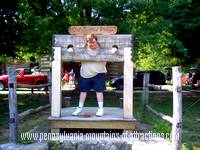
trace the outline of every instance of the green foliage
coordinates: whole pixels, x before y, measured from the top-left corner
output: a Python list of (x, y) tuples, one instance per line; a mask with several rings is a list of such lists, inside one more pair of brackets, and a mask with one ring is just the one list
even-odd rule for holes
[(0, 9), (0, 48), (0, 55), (15, 56), (15, 49), (16, 51), (15, 45), (17, 45), (21, 43), (21, 33), (23, 29), (23, 27), (18, 24), (17, 19), (18, 21), (18, 16), (16, 12), (16, 7), (18, 3), (18, 1), (16, 0), (1, 0)]
[[(183, 47), (183, 43), (176, 38), (172, 31), (172, 22), (163, 15), (162, 17), (159, 13), (163, 7), (163, 2), (157, 2), (156, 4), (152, 2), (148, 2), (142, 1), (144, 2), (138, 2), (134, 5), (138, 6), (134, 8), (127, 16), (127, 22), (132, 32), (135, 37), (135, 55), (134, 59), (136, 63), (138, 70), (142, 70), (159, 69), (165, 66), (181, 65), (182, 61), (183, 61), (183, 57), (187, 55), (187, 49)], [(167, 8), (170, 3), (165, 2), (165, 8)]]
[(61, 148), (61, 143), (57, 141), (48, 141), (48, 145), (50, 149), (56, 150), (60, 150)]
[(1, 55), (0, 58), (0, 62), (4, 63), (5, 64), (9, 62), (10, 58), (6, 55)]
[(27, 60), (30, 55), (34, 55), (36, 58), (42, 55), (51, 53), (52, 37), (53, 34), (68, 34), (67, 28), (72, 25), (114, 25), (118, 26), (118, 33), (123, 34), (134, 34), (134, 58), (138, 70), (155, 69), (159, 69), (164, 66), (184, 65), (188, 65), (196, 63), (197, 66), (200, 65), (200, 61), (198, 59), (200, 55), (199, 50), (200, 46), (199, 38), (194, 37), (199, 35), (200, 18), (199, 16), (200, 10), (200, 3), (194, 0), (131, 0), (103, 0), (99, 1), (93, 0), (84, 0), (80, 1), (76, 0), (65, 0), (61, 1), (57, 0), (30, 1), (26, 0), (22, 0), (18, 2), (18, 7), (12, 9), (16, 11), (15, 15), (16, 23), (20, 28), (16, 33), (20, 35), (15, 42), (10, 42), (16, 49), (9, 49), (9, 51), (14, 51), (17, 58)]
[(22, 139), (19, 135), (18, 140), (18, 142), (21, 144), (30, 144), (34, 143), (34, 141), (26, 137)]
[(184, 43), (184, 47), (188, 49), (188, 56), (190, 57), (186, 57), (184, 60), (184, 65), (191, 65), (191, 67), (194, 63), (199, 66), (200, 64), (200, 62), (197, 60), (200, 56), (200, 50), (199, 52), (200, 44), (200, 39), (195, 37), (198, 37), (200, 32), (200, 16), (199, 18), (200, 10), (200, 5), (199, 1), (193, 0), (184, 0), (180, 1), (176, 0), (170, 7), (170, 11), (168, 15), (168, 17), (173, 24), (173, 28), (172, 29), (175, 34), (176, 32), (176, 35), (177, 39), (178, 39)]
[[(64, 30), (63, 26), (67, 28), (66, 25), (65, 17), (57, 17), (57, 12), (50, 12), (54, 10), (50, 10), (46, 9), (52, 5), (50, 4), (55, 5), (54, 7), (56, 7), (57, 3), (53, 3), (54, 1), (51, 2), (51, 4), (40, 2), (37, 3), (35, 2), (26, 1), (22, 0), (19, 4), (19, 11), (18, 11), (20, 18), (19, 22), (25, 26), (24, 34), (23, 39), (23, 45), (18, 45), (19, 52), (17, 52), (18, 56), (21, 57), (21, 54), (28, 53), (34, 53), (38, 55), (50, 54), (51, 48), (51, 42), (52, 34), (59, 33), (64, 33), (63, 31), (67, 30), (66, 29)], [(44, 6), (46, 8), (43, 10)]]

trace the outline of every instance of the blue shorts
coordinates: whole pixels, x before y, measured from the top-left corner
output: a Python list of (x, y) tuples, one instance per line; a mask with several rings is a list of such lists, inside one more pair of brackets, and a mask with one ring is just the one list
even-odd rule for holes
[(106, 82), (106, 77), (105, 73), (100, 73), (95, 76), (91, 78), (84, 78), (80, 76), (80, 91), (83, 92), (87, 92), (91, 90), (92, 89), (96, 91), (97, 92), (102, 92), (106, 89), (105, 80)]

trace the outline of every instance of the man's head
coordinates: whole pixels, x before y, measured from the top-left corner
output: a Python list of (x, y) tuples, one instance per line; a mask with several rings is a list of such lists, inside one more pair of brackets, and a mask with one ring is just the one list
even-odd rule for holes
[(99, 43), (97, 41), (97, 37), (95, 35), (91, 34), (89, 35), (87, 35), (86, 38), (87, 42), (87, 46), (91, 49), (94, 50), (100, 47)]

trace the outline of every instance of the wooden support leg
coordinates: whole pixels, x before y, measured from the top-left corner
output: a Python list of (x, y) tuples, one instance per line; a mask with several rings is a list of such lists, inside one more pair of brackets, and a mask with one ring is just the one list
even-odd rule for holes
[(123, 98), (124, 96), (123, 106), (124, 114), (124, 118), (127, 118), (132, 119), (133, 117), (133, 66), (132, 57), (131, 48), (124, 48), (124, 85)]
[(62, 103), (63, 101), (62, 106), (65, 107), (70, 107), (71, 103), (70, 105), (71, 97), (63, 97), (63, 99)]
[(53, 59), (54, 58), (52, 62), (52, 86), (51, 103), (51, 116), (56, 117), (60, 117), (61, 115), (61, 47), (54, 47), (53, 49), (54, 49), (53, 53), (54, 55)]

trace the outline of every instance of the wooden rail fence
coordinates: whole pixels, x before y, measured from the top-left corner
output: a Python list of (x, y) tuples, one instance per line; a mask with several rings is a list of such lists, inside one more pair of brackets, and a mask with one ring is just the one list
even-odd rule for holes
[[(149, 74), (147, 73), (144, 74), (143, 85), (143, 98), (144, 110), (147, 109), (164, 120), (172, 124), (172, 150), (181, 150), (181, 142), (182, 124), (182, 93), (181, 74), (181, 68), (178, 66), (174, 67), (172, 67), (173, 79), (173, 86), (167, 85), (161, 86), (149, 84)], [(163, 90), (168, 90), (173, 92), (173, 117), (169, 116), (157, 111), (150, 106), (149, 103), (149, 87), (152, 87), (156, 89)]]
[[(19, 119), (24, 117), (26, 114), (36, 112), (44, 108), (50, 107), (49, 106), (49, 105), (37, 108), (38, 109), (31, 109), (22, 113), (18, 115), (17, 103), (17, 99), (16, 88), (18, 87), (35, 88), (49, 87), (49, 97), (51, 94), (51, 82), (49, 79), (48, 83), (39, 85), (35, 85), (21, 84), (17, 84), (16, 82), (16, 78), (15, 71), (16, 73), (16, 68), (12, 66), (11, 66), (7, 68), (8, 76), (8, 87), (9, 93), (8, 97), (9, 105), (9, 142), (12, 143), (17, 143), (18, 127), (18, 121)], [(51, 101), (50, 99), (50, 103), (51, 105)]]

